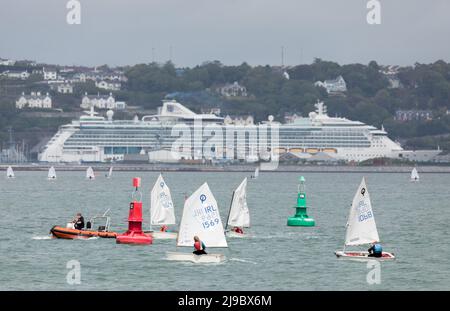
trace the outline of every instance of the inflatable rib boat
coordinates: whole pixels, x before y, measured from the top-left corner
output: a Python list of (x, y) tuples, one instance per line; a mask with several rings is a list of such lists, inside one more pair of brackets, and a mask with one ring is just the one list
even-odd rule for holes
[[(118, 234), (114, 232), (109, 231), (110, 219), (106, 214), (109, 210), (101, 216), (96, 216), (90, 219), (87, 223), (86, 229), (75, 229), (72, 223), (68, 223), (67, 227), (55, 226), (51, 228), (50, 232), (54, 238), (69, 239), (87, 239), (92, 237), (109, 238), (116, 238)], [(93, 229), (93, 228), (97, 227), (97, 230)], [(101, 225), (97, 224), (101, 223)]]
[(69, 228), (65, 228), (60, 226), (54, 226), (50, 231), (50, 232), (54, 238), (69, 239), (87, 239), (92, 237), (111, 238), (116, 238), (117, 234), (116, 232), (101, 231), (89, 230), (81, 230)]

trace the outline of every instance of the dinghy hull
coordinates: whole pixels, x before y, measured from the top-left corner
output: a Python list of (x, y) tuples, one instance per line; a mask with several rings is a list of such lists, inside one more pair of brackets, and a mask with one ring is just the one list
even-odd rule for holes
[(196, 255), (192, 253), (174, 252), (167, 252), (167, 260), (176, 261), (185, 261), (195, 263), (219, 263), (225, 261), (226, 259), (225, 255), (221, 254), (212, 254), (200, 255)]
[(177, 239), (178, 233), (176, 232), (167, 232), (155, 231), (151, 231), (147, 232), (146, 230), (146, 233), (150, 233), (154, 240), (155, 239), (162, 239), (160, 240), (169, 239)]
[(360, 260), (392, 260), (396, 259), (393, 253), (385, 252), (382, 253), (382, 257), (369, 257), (369, 253), (366, 251), (335, 251), (335, 255), (339, 258), (343, 259)]
[(242, 238), (246, 237), (246, 235), (242, 233), (238, 233), (234, 231), (227, 231), (226, 233), (226, 237), (233, 238)]
[(101, 231), (81, 230), (66, 228), (58, 226), (54, 226), (50, 231), (50, 232), (54, 238), (67, 239), (86, 239), (94, 237), (107, 238), (116, 238), (117, 234), (116, 232)]

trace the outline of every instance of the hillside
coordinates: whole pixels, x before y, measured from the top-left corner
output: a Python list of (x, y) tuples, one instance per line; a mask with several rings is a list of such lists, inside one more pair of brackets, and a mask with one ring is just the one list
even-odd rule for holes
[[(135, 113), (142, 114), (144, 110), (152, 110), (159, 106), (162, 99), (166, 97), (174, 98), (196, 111), (207, 108), (220, 108), (222, 115), (253, 115), (256, 121), (265, 120), (268, 115), (274, 115), (276, 120), (283, 121), (286, 115), (294, 114), (306, 116), (312, 111), (317, 100), (323, 100), (328, 107), (328, 113), (367, 123), (379, 127), (384, 126), (391, 138), (400, 140), (406, 148), (435, 148), (439, 145), (441, 149), (450, 151), (450, 117), (448, 113), (450, 102), (450, 64), (443, 61), (427, 64), (416, 64), (410, 67), (392, 67), (382, 66), (373, 61), (366, 65), (362, 64), (339, 65), (333, 62), (316, 59), (313, 63), (283, 68), (270, 66), (258, 66), (252, 67), (245, 63), (238, 66), (226, 66), (217, 61), (207, 62), (192, 68), (177, 68), (171, 63), (160, 64), (152, 63), (120, 68), (110, 68), (103, 66), (100, 70), (120, 70), (126, 77), (121, 89), (113, 92), (116, 99), (127, 102), (128, 107), (138, 106), (137, 110), (123, 111), (119, 116), (131, 118)], [(75, 83), (73, 94), (61, 94), (51, 89), (36, 71), (37, 65), (18, 64), (11, 68), (0, 66), (0, 73), (9, 70), (26, 70), (32, 74), (25, 80), (13, 80), (0, 75), (0, 142), (5, 147), (8, 141), (7, 127), (13, 128), (16, 141), (24, 140), (31, 148), (43, 138), (54, 133), (59, 125), (69, 122), (70, 118), (62, 116), (60, 111), (79, 113), (82, 94), (107, 94), (111, 92), (97, 88), (93, 82)], [(53, 100), (53, 108), (60, 109), (42, 118), (15, 108), (15, 101), (22, 92), (33, 92), (49, 92)], [(346, 92), (329, 92), (322, 86), (318, 86), (317, 81), (333, 80), (340, 76), (346, 81)], [(234, 82), (246, 88), (245, 96), (224, 96), (217, 92), (218, 88)], [(409, 113), (409, 118), (398, 120), (401, 111)], [(63, 67), (53, 65), (58, 72)]]

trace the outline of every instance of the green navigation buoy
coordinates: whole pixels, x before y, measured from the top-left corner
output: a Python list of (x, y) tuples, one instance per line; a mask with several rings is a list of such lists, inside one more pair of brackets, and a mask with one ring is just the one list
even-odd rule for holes
[(307, 210), (306, 201), (305, 180), (304, 176), (299, 177), (298, 193), (296, 210), (296, 214), (293, 216), (288, 218), (287, 225), (290, 226), (309, 226), (307, 227), (315, 226), (315, 222), (313, 218), (311, 218), (307, 215), (306, 208)]

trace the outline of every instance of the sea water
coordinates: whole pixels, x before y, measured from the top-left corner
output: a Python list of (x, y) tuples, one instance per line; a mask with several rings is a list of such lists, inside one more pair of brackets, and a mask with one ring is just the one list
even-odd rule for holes
[[(333, 290), (450, 290), (450, 242), (450, 174), (421, 174), (421, 182), (409, 182), (410, 173), (364, 173), (371, 198), (376, 222), (384, 250), (395, 253), (397, 260), (390, 262), (382, 262), (379, 268), (379, 284), (367, 283), (367, 277), (374, 268), (365, 262), (346, 261), (335, 257), (334, 251), (343, 249), (346, 221), (353, 196), (364, 174), (358, 173), (305, 173), (308, 213), (317, 222), (315, 227), (287, 227), (287, 217), (294, 215), (299, 173), (261, 172), (259, 178), (248, 180), (247, 200), (251, 215), (252, 228), (247, 229), (248, 238), (228, 238), (229, 249), (209, 249), (210, 252), (223, 252), (228, 260), (220, 264), (197, 264), (167, 261), (166, 251), (181, 251), (192, 252), (190, 248), (176, 248), (174, 240), (155, 240), (151, 246), (117, 245), (113, 239), (64, 240), (49, 238), (49, 231), (54, 224), (64, 226), (80, 211), (86, 220), (95, 215), (101, 215), (107, 208), (112, 221), (111, 230), (122, 232), (126, 230), (128, 211), (132, 190), (132, 177), (141, 177), (144, 208), (144, 228), (149, 228), (149, 213), (150, 191), (159, 173), (154, 172), (115, 172), (109, 180), (99, 173), (95, 181), (86, 180), (84, 172), (57, 172), (57, 181), (47, 181), (47, 172), (16, 171), (16, 179), (0, 178), (0, 222), (0, 290)], [(222, 221), (226, 219), (233, 191), (248, 173), (169, 172), (162, 174), (171, 190), (178, 222), (182, 213), (183, 201), (204, 182), (208, 183), (218, 203)], [(77, 285), (67, 281), (73, 259), (80, 264), (80, 281)]]

